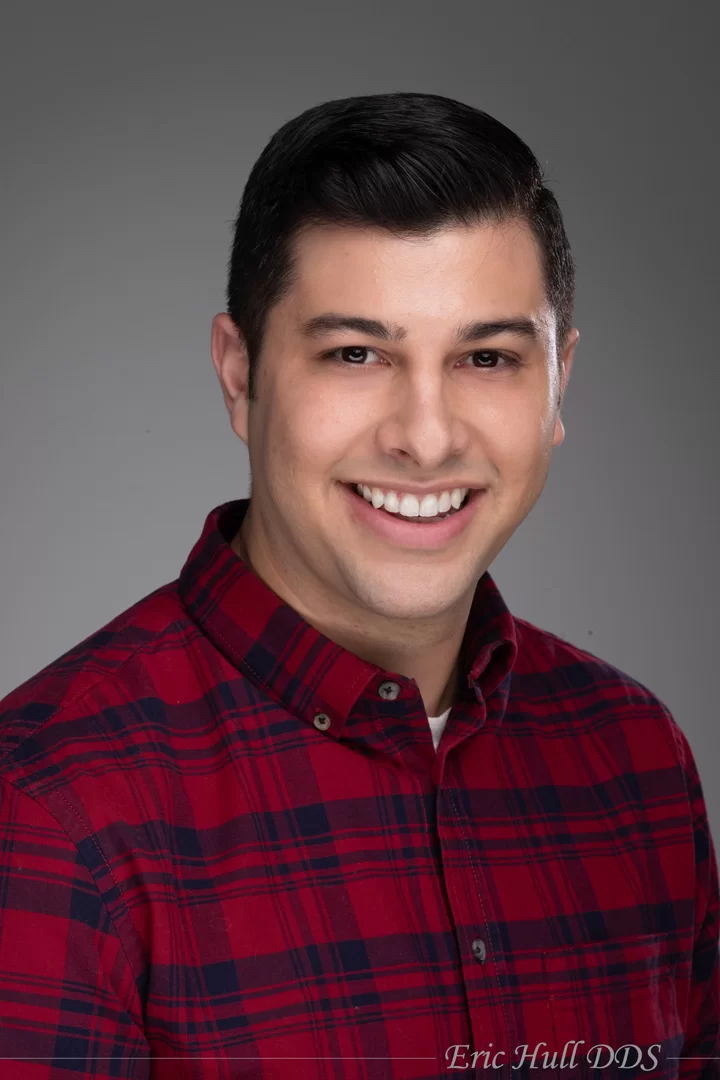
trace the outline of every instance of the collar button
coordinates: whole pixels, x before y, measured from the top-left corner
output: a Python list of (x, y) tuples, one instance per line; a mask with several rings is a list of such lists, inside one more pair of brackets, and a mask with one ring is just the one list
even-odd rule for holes
[(319, 713), (313, 717), (313, 723), (316, 728), (321, 731), (325, 731), (331, 726), (331, 719), (327, 714)]
[(381, 683), (378, 688), (378, 695), (385, 700), (393, 700), (397, 699), (401, 691), (400, 685), (397, 682), (388, 680)]

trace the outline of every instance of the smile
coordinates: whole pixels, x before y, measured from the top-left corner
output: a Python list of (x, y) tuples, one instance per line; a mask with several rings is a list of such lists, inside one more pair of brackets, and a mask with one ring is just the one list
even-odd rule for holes
[(339, 483), (347, 499), (352, 518), (363, 530), (397, 546), (415, 549), (435, 550), (444, 547), (465, 531), (469, 525), (479, 504), (486, 493), (486, 489), (471, 489), (459, 509), (454, 509), (445, 515), (433, 518), (417, 517), (401, 517), (382, 508), (376, 508), (359, 493), (353, 484)]

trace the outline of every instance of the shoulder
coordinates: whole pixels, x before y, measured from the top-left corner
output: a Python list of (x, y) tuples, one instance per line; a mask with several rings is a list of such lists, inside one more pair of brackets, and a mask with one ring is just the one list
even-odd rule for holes
[(13, 774), (32, 770), (33, 762), (46, 770), (52, 755), (62, 747), (81, 746), (83, 739), (97, 735), (97, 714), (125, 705), (142, 695), (152, 694), (156, 672), (182, 643), (193, 630), (177, 593), (176, 581), (164, 585), (137, 602), (33, 675), (0, 700), (0, 775), (13, 780)]
[(607, 660), (521, 618), (514, 617), (518, 647), (516, 662), (513, 669), (514, 686), (531, 688), (533, 684), (557, 690), (565, 688), (568, 693), (589, 694), (596, 692), (604, 698), (609, 697), (616, 705), (625, 702), (661, 709), (667, 708), (652, 690), (636, 678)]
[(546, 701), (549, 720), (563, 726), (571, 721), (575, 731), (599, 729), (611, 723), (640, 725), (646, 722), (646, 734), (652, 727), (670, 746), (682, 764), (687, 755), (687, 741), (666, 703), (651, 689), (637, 678), (605, 659), (521, 618), (514, 617), (518, 649), (512, 676), (513, 696), (519, 707), (532, 707), (532, 702)]

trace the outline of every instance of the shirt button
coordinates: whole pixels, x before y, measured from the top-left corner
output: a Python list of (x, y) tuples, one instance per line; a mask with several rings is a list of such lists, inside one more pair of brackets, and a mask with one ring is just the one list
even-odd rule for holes
[(325, 731), (331, 726), (331, 718), (326, 714), (322, 713), (317, 713), (313, 719), (313, 724), (318, 730)]
[(385, 700), (395, 700), (399, 696), (401, 688), (397, 682), (391, 681), (384, 681), (379, 685), (378, 690), (379, 696)]
[(486, 956), (486, 947), (484, 942), (481, 938), (477, 938), (472, 941), (471, 947), (474, 957), (479, 963), (483, 963)]

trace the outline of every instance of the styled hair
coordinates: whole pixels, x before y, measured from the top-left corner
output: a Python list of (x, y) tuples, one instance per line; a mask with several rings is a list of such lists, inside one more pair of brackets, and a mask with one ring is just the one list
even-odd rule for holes
[(548, 301), (556, 315), (556, 341), (559, 354), (571, 327), (575, 290), (575, 268), (557, 199), (544, 184), (543, 170), (534, 154), (521, 138), (489, 114), (456, 100), (433, 94), (397, 92), (332, 100), (310, 108), (284, 124), (268, 142), (250, 171), (235, 222), (226, 293), (228, 313), (243, 337), (249, 355), (249, 399), (254, 402), (257, 372), (267, 314), (293, 285), (292, 241), (303, 227), (315, 225), (377, 226), (399, 236), (418, 237), (452, 225), (473, 225), (518, 219), (527, 223), (538, 244)]

